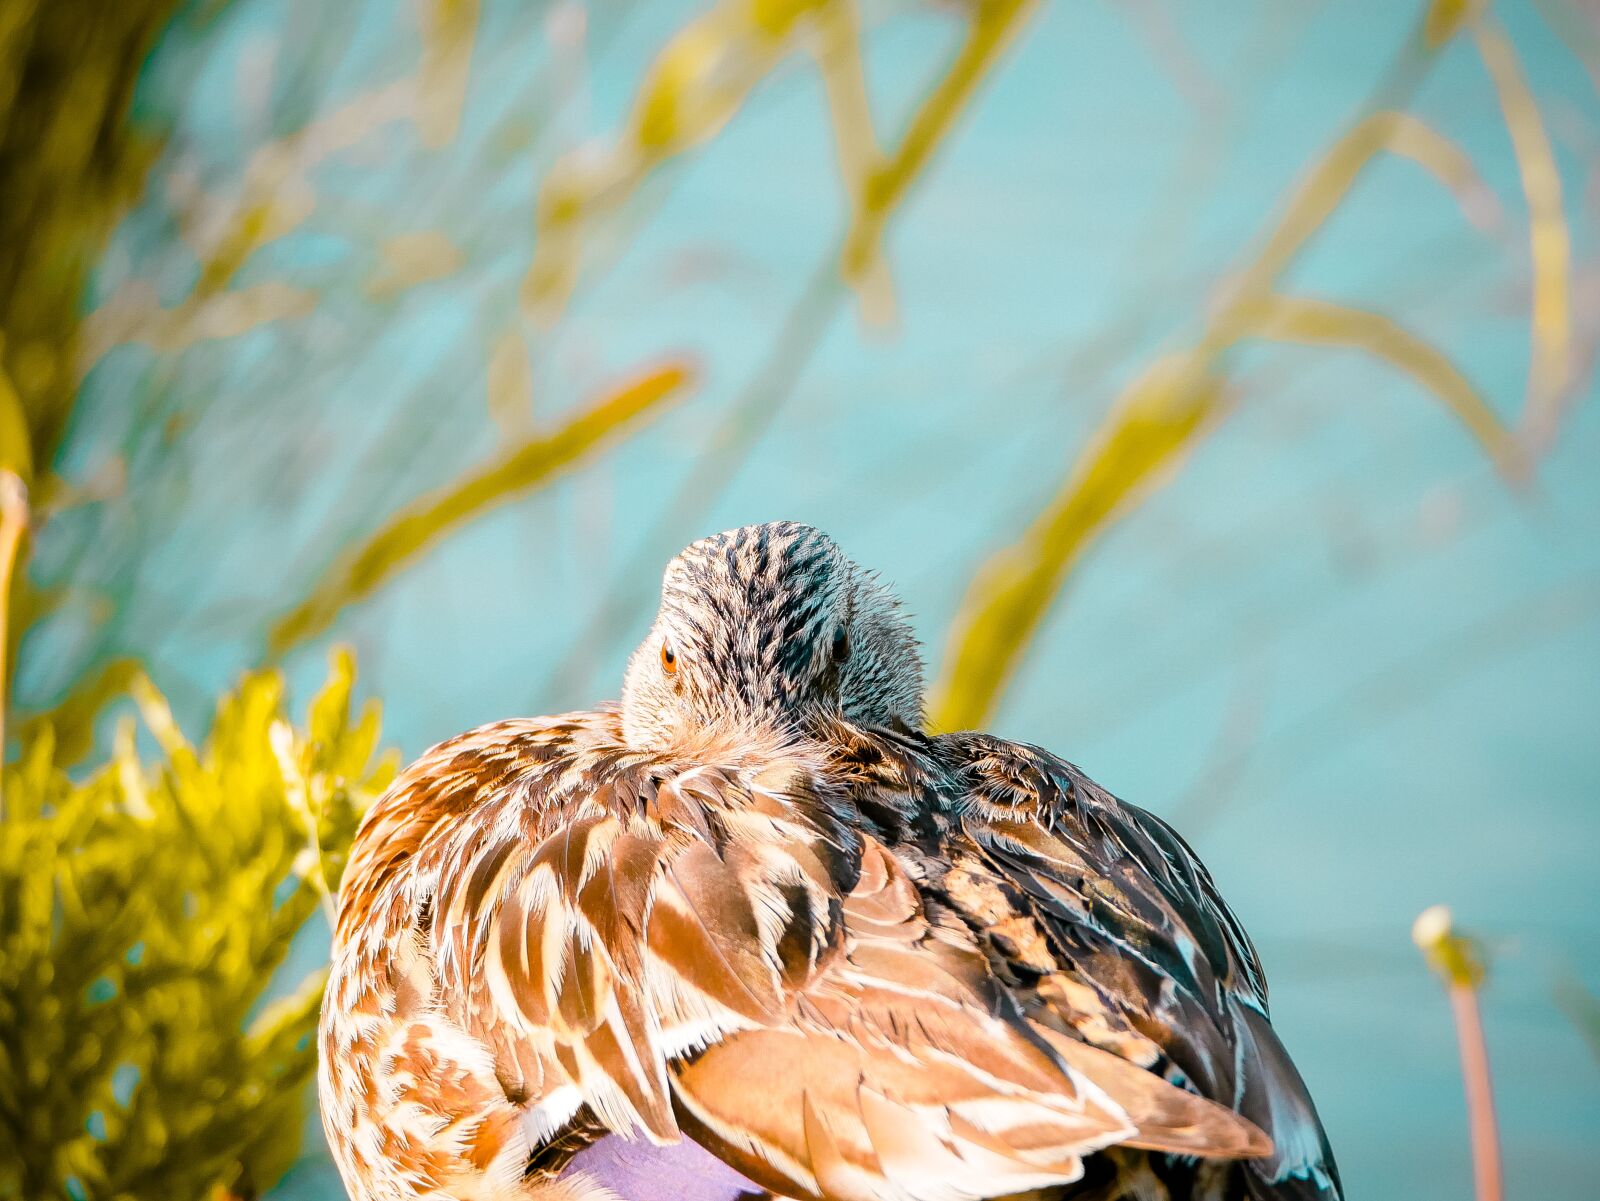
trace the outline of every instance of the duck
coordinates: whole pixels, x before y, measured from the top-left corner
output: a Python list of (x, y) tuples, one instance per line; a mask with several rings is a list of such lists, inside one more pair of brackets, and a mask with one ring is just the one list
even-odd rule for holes
[(982, 732), (933, 733), (924, 728), (922, 654), (893, 590), (815, 527), (783, 520), (701, 538), (667, 563), (658, 612), (625, 669), (619, 700), (563, 715), (496, 721), (435, 745), (401, 773), (361, 822), (342, 879), (319, 1033), (319, 1099), (326, 1136), (351, 1201), (978, 1201), (989, 1199), (1338, 1201), (1342, 1193), (1331, 1147), (1305, 1083), (1271, 1024), (1266, 979), (1251, 940), (1194, 851), (1161, 818), (1116, 798), (1052, 752)]

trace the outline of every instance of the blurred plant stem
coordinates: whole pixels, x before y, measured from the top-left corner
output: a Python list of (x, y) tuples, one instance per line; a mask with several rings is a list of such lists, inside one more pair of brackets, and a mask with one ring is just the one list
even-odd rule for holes
[[(0, 759), (4, 755), (8, 701), (10, 618), (11, 583), (18, 553), (29, 524), (29, 510), (26, 486), (18, 475), (8, 467), (0, 467)], [(0, 823), (5, 818), (4, 783), (0, 778)]]
[(857, 199), (840, 255), (842, 278), (863, 295), (869, 315), (887, 316), (881, 309), (889, 301), (877, 295), (889, 286), (886, 278), (873, 285), (875, 271), (881, 269), (883, 236), (888, 222), (910, 188), (922, 177), (929, 161), (985, 77), (1037, 7), (1037, 0), (995, 0), (975, 6), (963, 45), (946, 71), (916, 110), (893, 155), (866, 176), (863, 182), (852, 190)]
[(1503, 1186), (1500, 1146), (1489, 1061), (1478, 996), (1486, 976), (1486, 964), (1480, 945), (1455, 930), (1449, 908), (1435, 905), (1419, 915), (1413, 927), (1413, 939), (1430, 966), (1445, 984), (1454, 1015), (1467, 1102), (1477, 1201), (1503, 1201)]
[(0, 15), (0, 233), (0, 490), (5, 511), (0, 555), (0, 757), (4, 751), (4, 719), (9, 708), (17, 648), (25, 628), (49, 610), (54, 598), (30, 587), (23, 565), (50, 508), (69, 492), (53, 472), (54, 458), (78, 395), (82, 302), (89, 274), (115, 222), (140, 191), (157, 145), (128, 120), (134, 84), (147, 53), (177, 5), (176, 0), (128, 0), (107, 6), (89, 0), (12, 0)]
[(90, 0), (14, 0), (0, 19), (0, 196), (0, 333), (0, 368), (10, 380), (28, 432), (28, 460), (20, 463), (11, 447), (3, 465), (16, 470), (41, 504), (47, 499), (46, 481), (31, 478), (32, 469), (46, 473), (76, 397), (80, 307), (88, 275), (114, 222), (140, 190), (156, 146), (127, 120), (135, 80), (155, 37), (177, 6), (176, 0), (123, 0), (110, 6)]
[(1472, 33), (1480, 56), (1494, 84), (1517, 161), (1529, 214), (1529, 238), (1532, 275), (1530, 315), (1531, 349), (1526, 401), (1522, 416), (1522, 434), (1535, 455), (1548, 449), (1556, 434), (1564, 402), (1570, 394), (1572, 342), (1571, 241), (1563, 207), (1561, 183), (1550, 140), (1510, 39), (1484, 7), (1473, 14)]

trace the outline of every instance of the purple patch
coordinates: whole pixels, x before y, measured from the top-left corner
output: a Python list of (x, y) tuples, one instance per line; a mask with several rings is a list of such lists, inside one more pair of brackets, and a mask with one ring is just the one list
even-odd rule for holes
[(569, 1167), (581, 1171), (628, 1201), (735, 1201), (742, 1196), (766, 1197), (766, 1190), (747, 1179), (688, 1138), (669, 1146), (655, 1146), (644, 1140), (629, 1140), (610, 1134), (576, 1154)]

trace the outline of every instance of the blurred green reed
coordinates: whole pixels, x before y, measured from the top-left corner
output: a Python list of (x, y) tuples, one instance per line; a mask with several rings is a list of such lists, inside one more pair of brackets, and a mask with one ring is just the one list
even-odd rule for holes
[(283, 684), (275, 673), (254, 673), (219, 703), (208, 739), (196, 748), (179, 732), (161, 695), (142, 677), (133, 687), (154, 757), (141, 756), (132, 718), (119, 726), (110, 760), (83, 779), (70, 778), (55, 760), (48, 730), (35, 737), (4, 774), (4, 838), (0, 840), (0, 1196), (31, 1199), (251, 1197), (274, 1184), (298, 1153), (316, 1051), (314, 1034), (324, 972), (282, 979), (293, 939), (336, 886), (358, 817), (394, 773), (394, 758), (375, 756), (380, 729), (376, 704), (351, 713), (354, 661), (340, 653), (300, 732), (285, 721)]
[(45, 477), (76, 395), (79, 318), (84, 287), (101, 245), (125, 207), (135, 200), (158, 146), (128, 125), (127, 114), (138, 70), (177, 0), (129, 0), (106, 6), (83, 0), (9, 0), (0, 11), (0, 229), (0, 466), (11, 467), (31, 486), (35, 463)]
[[(333, 889), (356, 821), (392, 769), (378, 760), (376, 708), (351, 718), (352, 663), (340, 655), (300, 734), (286, 725), (279, 677), (253, 674), (219, 704), (211, 733), (198, 751), (186, 742), (136, 658), (91, 658), (62, 702), (9, 725), (18, 751), (0, 797), (0, 1197), (52, 1198), (253, 1196), (271, 1187), (298, 1150), (320, 978), (279, 979), (293, 939)], [(975, 725), (993, 713), (1023, 653), (1095, 539), (1174, 473), (1236, 402), (1231, 352), (1247, 340), (1357, 349), (1420, 381), (1470, 431), (1509, 481), (1524, 480), (1556, 436), (1569, 382), (1571, 246), (1548, 136), (1510, 41), (1483, 2), (1435, 0), (1376, 95), (1306, 174), (1189, 344), (1153, 362), (1111, 407), (1046, 506), (1020, 532), (999, 531), (951, 632), (932, 708), (939, 726)], [(9, 497), (4, 686), (22, 633), (63, 600), (28, 585), (26, 557), (59, 512), (116, 494), (117, 478), (74, 491), (53, 474), (53, 459), (83, 375), (114, 346), (135, 341), (167, 352), (315, 310), (319, 296), (281, 281), (236, 283), (245, 261), (316, 211), (313, 169), (385, 122), (410, 120), (425, 147), (448, 145), (459, 126), (479, 17), (477, 0), (422, 0), (422, 52), (414, 72), (316, 114), (251, 155), (220, 219), (182, 230), (200, 265), (187, 293), (169, 303), (135, 283), (81, 315), (86, 276), (117, 216), (138, 192), (154, 148), (126, 119), (133, 81), (174, 0), (132, 0), (113, 6), (18, 0), (0, 25), (0, 459), (36, 500), (30, 526), (19, 496)], [(688, 534), (789, 394), (836, 310), (853, 294), (866, 321), (887, 322), (895, 302), (882, 236), (897, 210), (1038, 7), (1027, 0), (979, 0), (943, 5), (966, 33), (892, 145), (880, 145), (865, 83), (855, 0), (720, 0), (665, 42), (611, 145), (559, 159), (529, 209), (539, 237), (520, 287), (522, 318), (535, 327), (560, 321), (604, 229), (612, 233), (646, 178), (716, 139), (758, 83), (796, 54), (811, 57), (823, 78), (849, 217), (762, 367), (725, 418), (717, 450), (663, 511), (645, 553), (659, 555)], [(1444, 353), (1382, 313), (1279, 290), (1284, 274), (1381, 153), (1408, 156), (1454, 193), (1474, 220), (1486, 193), (1468, 156), (1406, 108), (1442, 45), (1470, 36), (1490, 76), (1517, 156), (1530, 217), (1532, 365), (1520, 420), (1506, 422)], [(696, 367), (683, 355), (596, 386), (592, 401), (516, 438), (448, 484), (381, 511), (304, 596), (275, 598), (270, 655), (314, 636), (491, 507), (520, 500), (649, 422), (689, 389)], [(367, 294), (384, 298), (461, 268), (461, 254), (440, 231), (420, 231), (386, 242)], [(90, 756), (105, 706), (132, 693), (159, 754), (147, 763), (127, 722), (103, 762), (81, 777), (64, 770)], [(491, 412), (520, 409), (519, 329), (498, 335), (488, 398)], [(574, 652), (614, 633), (622, 611), (607, 604)], [(1567, 1005), (1595, 1029), (1593, 999), (1566, 992)]]

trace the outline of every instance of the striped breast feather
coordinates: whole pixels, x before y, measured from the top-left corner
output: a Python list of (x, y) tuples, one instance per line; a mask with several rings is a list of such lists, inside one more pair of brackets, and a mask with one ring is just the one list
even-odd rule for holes
[[(1253, 945), (1196, 854), (1165, 821), (1111, 796), (1070, 764), (1040, 749), (983, 735), (961, 734), (937, 739), (966, 787), (963, 833), (999, 879), (1013, 888), (1044, 933), (1076, 997), (1091, 996), (1113, 1024), (1143, 1031), (1158, 1044), (1172, 1069), (1193, 1089), (1242, 1113), (1272, 1136), (1274, 1153), (1249, 1163), (1244, 1177), (1252, 1197), (1332, 1201), (1342, 1195), (1333, 1156), (1306, 1087), (1270, 1024), (1266, 981)], [(1083, 1029), (1082, 1015), (1069, 1015), (1070, 1024)]]
[(582, 1106), (618, 1134), (641, 1131), (655, 1143), (679, 1138), (670, 1098), (669, 1063), (729, 1031), (780, 1022), (792, 1002), (790, 990), (808, 979), (838, 944), (839, 897), (853, 886), (859, 848), (815, 794), (815, 776), (802, 755), (747, 753), (723, 766), (666, 760), (603, 742), (579, 744), (523, 773), (512, 773), (440, 847), (428, 938), (441, 974), (441, 994), (460, 1023), (498, 1051), (508, 1082), (529, 1082), (523, 1102), (534, 1144), (557, 1134)]

